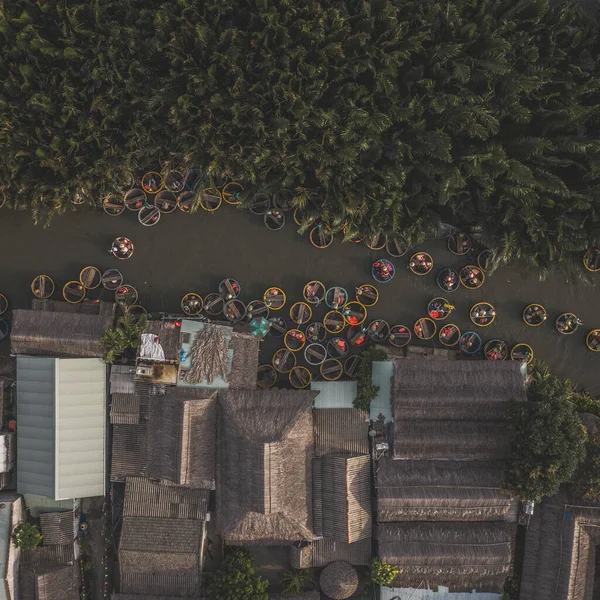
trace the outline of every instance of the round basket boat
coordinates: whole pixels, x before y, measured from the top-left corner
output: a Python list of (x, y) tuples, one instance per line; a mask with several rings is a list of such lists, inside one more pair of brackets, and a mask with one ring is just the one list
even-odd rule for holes
[(593, 352), (600, 352), (600, 329), (594, 329), (589, 332), (586, 336), (586, 344), (587, 348)]
[(227, 183), (228, 178), (225, 174), (221, 174), (211, 173), (209, 175), (211, 179), (211, 182), (214, 183), (215, 187), (219, 189), (223, 188)]
[(350, 238), (348, 234), (349, 226), (349, 224), (347, 220), (343, 225), (342, 232), (344, 236), (344, 242), (354, 243), (354, 244), (363, 242), (363, 238), (357, 235), (350, 236)]
[(306, 335), (301, 330), (297, 329), (289, 329), (284, 335), (283, 341), (286, 348), (292, 352), (297, 352), (303, 349), (305, 345), (306, 341)]
[(366, 320), (367, 316), (367, 308), (357, 301), (348, 302), (343, 308), (342, 313), (347, 323), (352, 326), (361, 325)]
[(266, 193), (262, 192), (258, 192), (253, 195), (252, 203), (249, 208), (250, 212), (258, 216), (262, 216), (269, 211), (271, 204), (270, 198)]
[(241, 321), (245, 319), (246, 313), (246, 306), (239, 298), (235, 298), (226, 301), (223, 308), (223, 313), (226, 319), (231, 322), (236, 323)]
[(71, 304), (77, 304), (81, 302), (85, 299), (86, 294), (86, 290), (80, 281), (70, 281), (64, 285), (62, 292), (64, 300)]
[(85, 288), (89, 290), (95, 289), (99, 287), (102, 283), (102, 275), (99, 269), (94, 266), (88, 266), (83, 268), (80, 272), (80, 281)]
[(193, 168), (186, 174), (185, 181), (185, 189), (194, 193), (202, 182), (202, 176), (198, 168)]
[(346, 325), (346, 321), (343, 314), (339, 311), (335, 310), (330, 310), (325, 316), (323, 320), (324, 325), (327, 332), (334, 334), (340, 333), (344, 329)]
[(466, 289), (473, 290), (480, 288), (483, 284), (485, 280), (485, 275), (482, 269), (474, 265), (467, 265), (461, 269), (459, 276), (460, 278), (460, 282)]
[(584, 255), (583, 262), (585, 268), (589, 271), (595, 273), (600, 271), (600, 249), (588, 249)]
[(126, 311), (127, 315), (131, 316), (136, 321), (143, 317), (147, 316), (147, 310), (142, 306), (138, 305), (134, 305), (129, 307), (126, 307)]
[(407, 252), (409, 247), (407, 240), (401, 236), (395, 236), (397, 237), (388, 238), (386, 245), (386, 250), (389, 255), (396, 258), (404, 256)]
[(8, 309), (9, 304), (7, 299), (5, 295), (4, 294), (0, 294), (0, 315), (4, 314)]
[(273, 203), (276, 208), (283, 211), (288, 211), (292, 209), (293, 193), (289, 190), (283, 189), (276, 192), (273, 198)]
[(263, 219), (266, 227), (271, 231), (279, 231), (284, 227), (285, 223), (285, 215), (282, 210), (274, 209), (269, 209), (264, 215)]
[(241, 287), (238, 281), (232, 278), (226, 278), (221, 281), (218, 287), (218, 292), (226, 301), (238, 298), (241, 292)]
[(306, 367), (302, 366), (295, 366), (289, 374), (289, 380), (291, 385), (296, 389), (303, 389), (307, 387), (311, 383), (312, 379), (312, 375)]
[(413, 327), (413, 330), (417, 338), (424, 340), (428, 340), (432, 339), (435, 335), (436, 331), (436, 325), (434, 320), (428, 317), (418, 318)]
[(31, 290), (35, 297), (39, 299), (46, 299), (51, 297), (55, 289), (55, 285), (53, 279), (49, 276), (44, 274), (40, 274), (34, 278), (31, 284)]
[(454, 324), (445, 324), (440, 327), (438, 337), (441, 344), (447, 347), (453, 347), (457, 345), (461, 336), (461, 332), (458, 326)]
[(138, 220), (143, 226), (150, 227), (154, 226), (160, 221), (161, 213), (158, 208), (152, 205), (145, 205), (138, 213)]
[(183, 297), (181, 301), (181, 308), (183, 313), (187, 316), (195, 316), (201, 313), (203, 306), (203, 301), (202, 297), (198, 294), (194, 292), (187, 292)]
[[(75, 206), (81, 205), (84, 203), (88, 195), (83, 188), (76, 191), (71, 201)], [(6, 200), (6, 195), (4, 192), (0, 198), (0, 208), (5, 204)]]
[(433, 268), (433, 260), (430, 254), (423, 252), (417, 252), (411, 256), (408, 265), (409, 268), (412, 273), (418, 276), (424, 276), (431, 272)]
[(111, 246), (110, 253), (114, 257), (119, 260), (128, 260), (133, 256), (134, 252), (134, 245), (132, 241), (125, 237), (121, 236), (116, 238), (113, 242)]
[(557, 317), (555, 324), (557, 330), (560, 334), (565, 335), (570, 335), (576, 332), (580, 325), (582, 325), (582, 321), (573, 313), (566, 312), (568, 313), (563, 313)]
[(324, 249), (330, 246), (334, 239), (334, 234), (332, 230), (325, 225), (317, 225), (311, 229), (309, 236), (310, 241), (312, 245), (316, 248), (320, 249)]
[(315, 217), (310, 217), (306, 218), (305, 213), (301, 210), (299, 208), (295, 208), (293, 214), (293, 219), (296, 225), (300, 227), (304, 225), (310, 226), (311, 224), (315, 222)]
[(242, 184), (238, 182), (232, 181), (224, 185), (221, 191), (222, 199), (227, 203), (233, 205), (237, 205), (241, 203), (240, 196), (241, 192), (243, 192), (244, 188)]
[(277, 380), (277, 373), (273, 366), (269, 364), (263, 364), (258, 367), (257, 374), (257, 387), (261, 389), (266, 389), (270, 388), (274, 386)]
[(438, 275), (436, 280), (439, 288), (444, 292), (448, 293), (456, 291), (460, 286), (460, 277), (458, 272), (454, 268), (447, 267), (442, 270)]
[(261, 300), (254, 300), (247, 304), (246, 319), (249, 323), (252, 319), (259, 318), (263, 318), (268, 319), (270, 312), (268, 306)]
[(453, 234), (448, 237), (447, 246), (449, 251), (458, 256), (462, 256), (468, 253), (472, 248), (472, 242), (469, 236), (465, 233), (461, 232), (456, 232), (458, 233)]
[(337, 359), (333, 358), (327, 358), (320, 366), (320, 372), (323, 378), (329, 381), (333, 381), (338, 380), (342, 376), (343, 372), (343, 366), (341, 362)]
[(325, 298), (326, 289), (323, 283), (317, 280), (312, 280), (305, 285), (303, 289), (303, 294), (304, 300), (308, 303), (316, 306), (323, 302)]
[(309, 305), (305, 302), (295, 302), (290, 309), (290, 319), (298, 325), (303, 325), (310, 321), (312, 315), (312, 311)]
[(327, 350), (322, 344), (318, 343), (309, 343), (304, 350), (304, 357), (307, 363), (312, 366), (318, 366), (326, 360), (327, 356)]
[(367, 330), (368, 335), (371, 340), (376, 343), (382, 343), (386, 341), (390, 334), (391, 327), (386, 320), (380, 319), (376, 319), (371, 322), (368, 327)]
[(104, 212), (110, 216), (118, 216), (122, 214), (125, 210), (125, 203), (123, 198), (114, 194), (109, 194), (104, 198), (103, 203), (103, 208)]
[(328, 356), (339, 359), (344, 358), (349, 353), (350, 349), (350, 345), (346, 339), (340, 336), (335, 336), (328, 341), (326, 347)]
[(308, 341), (321, 343), (324, 342), (327, 337), (327, 331), (324, 324), (318, 321), (316, 321), (309, 324), (306, 328), (306, 334)]
[(123, 283), (123, 276), (119, 270), (115, 269), (107, 269), (102, 275), (102, 284), (105, 289), (111, 291), (116, 291)]
[(213, 292), (207, 295), (204, 300), (204, 309), (207, 314), (214, 317), (221, 315), (223, 312), (225, 301), (222, 296), (218, 293)]
[(263, 300), (270, 310), (275, 311), (282, 309), (286, 302), (286, 296), (284, 292), (281, 288), (275, 287), (271, 287), (266, 290), (263, 296)]
[(524, 362), (526, 364), (530, 364), (533, 360), (534, 356), (534, 352), (531, 346), (525, 343), (518, 343), (511, 349), (510, 356), (511, 360)]
[(545, 308), (540, 304), (530, 304), (524, 308), (522, 317), (524, 322), (529, 326), (533, 327), (537, 327), (541, 325), (546, 321), (547, 317), (547, 312)]
[(391, 282), (394, 277), (395, 273), (395, 267), (389, 260), (385, 259), (380, 259), (373, 262), (371, 272), (373, 278), (377, 283), (383, 284)]
[(165, 178), (165, 187), (167, 191), (177, 194), (181, 192), (185, 189), (185, 185), (186, 177), (179, 171), (169, 171)]
[(271, 324), (270, 331), (271, 336), (275, 338), (279, 338), (283, 336), (288, 329), (288, 324), (284, 317), (279, 316), (275, 316), (268, 319)]
[(365, 284), (355, 289), (355, 294), (356, 300), (364, 306), (367, 307), (371, 307), (377, 304), (379, 297), (379, 293), (377, 287), (371, 284)]
[(376, 251), (381, 250), (386, 247), (387, 241), (387, 235), (382, 232), (379, 232), (364, 239), (365, 243), (369, 249)]
[(353, 378), (357, 377), (358, 370), (362, 362), (362, 356), (355, 354), (347, 357), (344, 362), (344, 373), (349, 377)]
[(295, 367), (296, 363), (296, 359), (295, 354), (286, 348), (279, 348), (274, 354), (272, 360), (272, 364), (276, 371), (280, 373), (287, 374)]
[(346, 338), (352, 347), (362, 347), (368, 342), (369, 338), (367, 332), (367, 328), (364, 326), (351, 326), (346, 333)]
[(477, 258), (477, 263), (479, 267), (480, 267), (482, 271), (486, 272), (490, 271), (493, 267), (494, 254), (490, 249), (485, 249), (480, 252)]
[(498, 339), (494, 339), (487, 342), (484, 347), (484, 355), (487, 360), (498, 360), (502, 361), (507, 359), (509, 354), (509, 349), (507, 344), (505, 341)]
[(470, 319), (472, 323), (479, 327), (488, 327), (495, 321), (496, 315), (496, 311), (493, 305), (488, 302), (480, 302), (473, 305), (470, 310)]
[(156, 172), (149, 172), (144, 174), (142, 178), (141, 183), (143, 190), (148, 194), (156, 194), (162, 190), (164, 186), (164, 181), (160, 173)]
[(395, 325), (390, 328), (390, 333), (387, 340), (390, 345), (397, 348), (401, 348), (406, 346), (411, 342), (412, 334), (409, 328), (403, 325)]
[(177, 208), (177, 197), (175, 193), (167, 190), (161, 190), (154, 198), (154, 204), (159, 211), (164, 214), (168, 214), (174, 212)]
[(130, 189), (125, 193), (124, 198), (125, 205), (127, 209), (136, 212), (142, 209), (142, 207), (146, 204), (147, 200), (147, 196), (145, 191), (141, 188), (137, 187)]
[(185, 190), (177, 196), (177, 207), (183, 212), (188, 214), (191, 213), (193, 207), (194, 207), (197, 196), (196, 192)]
[(433, 299), (428, 303), (427, 310), (429, 317), (435, 320), (443, 320), (447, 318), (452, 312), (456, 308), (448, 302), (448, 300), (442, 297), (437, 297)]
[(347, 303), (349, 298), (348, 293), (345, 288), (339, 286), (335, 286), (330, 288), (326, 291), (325, 298), (325, 302), (328, 307), (334, 310), (339, 310), (344, 307)]
[(10, 329), (9, 324), (5, 319), (0, 319), (0, 341), (1, 341), (7, 338), (9, 334)]
[(205, 210), (209, 212), (215, 212), (220, 206), (222, 202), (222, 197), (220, 192), (215, 188), (206, 188), (199, 194), (199, 202), (201, 207)]
[(121, 285), (115, 292), (115, 303), (125, 306), (131, 306), (136, 304), (138, 300), (138, 293), (135, 287), (128, 285)]
[(467, 331), (461, 335), (459, 339), (458, 346), (461, 352), (466, 355), (473, 355), (477, 353), (481, 348), (482, 342), (480, 336), (475, 332), (471, 331)]

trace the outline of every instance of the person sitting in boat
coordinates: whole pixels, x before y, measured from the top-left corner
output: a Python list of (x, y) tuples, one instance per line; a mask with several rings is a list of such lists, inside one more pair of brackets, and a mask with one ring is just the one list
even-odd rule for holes
[(546, 313), (542, 307), (537, 305), (532, 305), (526, 313), (525, 318), (527, 322), (533, 324), (537, 324), (541, 323), (546, 320), (547, 316)]
[(442, 282), (444, 288), (450, 291), (456, 288), (458, 284), (458, 277), (456, 273), (452, 271), (448, 271), (444, 276)]
[(432, 266), (432, 262), (429, 256), (423, 253), (420, 253), (415, 255), (413, 259), (409, 262), (409, 267), (413, 270), (424, 273), (429, 271)]
[(317, 282), (312, 284), (307, 284), (305, 292), (307, 301), (317, 305), (320, 301), (317, 295), (319, 291), (320, 286)]
[(584, 323), (576, 316), (571, 314), (564, 319), (563, 320), (559, 320), (557, 325), (558, 329), (561, 333), (568, 333), (572, 332)]
[(391, 279), (393, 275), (393, 270), (390, 264), (386, 261), (375, 261), (373, 265), (375, 273), (377, 279), (381, 281), (386, 281)]
[(111, 254), (117, 258), (122, 259), (128, 259), (133, 253), (133, 244), (128, 238), (122, 237), (117, 237), (113, 242), (110, 251)]
[(479, 269), (472, 268), (467, 271), (465, 279), (465, 284), (469, 287), (478, 287), (481, 283), (480, 273)]

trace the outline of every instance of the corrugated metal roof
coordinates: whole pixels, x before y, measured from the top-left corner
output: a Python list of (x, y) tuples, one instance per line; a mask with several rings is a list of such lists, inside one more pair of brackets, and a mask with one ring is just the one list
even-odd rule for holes
[(424, 589), (406, 588), (394, 588), (380, 587), (380, 600), (502, 600), (502, 594), (490, 593), (468, 593), (464, 592), (454, 593), (448, 592), (448, 588), (440, 586), (437, 591)]
[(113, 394), (119, 393), (126, 394), (133, 394), (135, 391), (135, 367), (124, 365), (112, 365), (110, 372), (110, 393)]
[(139, 423), (140, 417), (140, 397), (132, 393), (113, 393), (111, 399), (110, 422), (113, 424), (122, 424), (135, 425)]
[(105, 421), (106, 399), (106, 368), (104, 362), (97, 358), (66, 359), (27, 357), (19, 356), (17, 360), (17, 414), (19, 422), (19, 434), (17, 438), (17, 492), (45, 496), (55, 499), (63, 499), (99, 496), (104, 494)]
[(325, 381), (313, 381), (311, 385), (311, 390), (320, 392), (313, 403), (316, 409), (344, 408), (353, 408), (353, 402), (357, 394), (357, 385), (356, 381), (335, 381), (331, 382)]
[(78, 507), (78, 503), (72, 499), (56, 501), (49, 497), (32, 494), (24, 494), (25, 503), (32, 517), (37, 518), (42, 514), (49, 512), (55, 512), (63, 510), (72, 511)]
[(382, 362), (372, 362), (372, 380), (373, 384), (379, 387), (378, 393), (371, 402), (370, 415), (370, 419), (374, 421), (378, 419), (379, 414), (383, 415), (386, 422), (392, 422), (391, 395), (391, 388), (394, 366), (392, 361), (386, 361)]

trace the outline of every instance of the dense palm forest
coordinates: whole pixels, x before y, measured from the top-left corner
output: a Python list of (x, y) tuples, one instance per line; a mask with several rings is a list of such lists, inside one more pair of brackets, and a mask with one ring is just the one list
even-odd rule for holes
[(139, 169), (200, 168), (209, 182), (224, 177), (243, 181), (248, 190), (292, 190), (295, 205), (350, 237), (380, 230), (403, 233), (412, 243), (451, 224), (469, 231), (507, 260), (522, 257), (543, 268), (581, 256), (583, 248), (600, 244), (600, 71), (598, 29), (573, 3), (550, 9), (546, 0), (371, 0), (0, 0), (0, 145), (0, 193), (13, 208), (30, 208), (38, 221), (72, 207), (71, 199), (82, 193), (95, 205), (109, 192), (124, 192)]

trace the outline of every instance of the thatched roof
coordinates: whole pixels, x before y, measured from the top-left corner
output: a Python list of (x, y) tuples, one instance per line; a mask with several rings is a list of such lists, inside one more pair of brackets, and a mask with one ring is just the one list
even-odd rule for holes
[[(173, 321), (152, 320), (147, 322), (142, 334), (149, 334), (155, 337), (155, 341), (162, 347), (164, 354), (164, 362), (179, 362), (179, 355), (181, 346), (180, 341), (180, 328), (172, 325)], [(141, 346), (137, 353), (141, 358)], [(165, 324), (169, 325), (167, 328)]]
[(337, 561), (328, 565), (322, 572), (320, 576), (320, 586), (323, 593), (329, 598), (333, 600), (344, 600), (351, 597), (357, 590), (359, 581), (357, 572), (349, 563), (342, 561)]
[(40, 522), (42, 538), (42, 544), (47, 545), (72, 544), (76, 536), (75, 532), (74, 515), (72, 511), (63, 512), (45, 513), (40, 515)]
[(324, 538), (316, 540), (304, 547), (291, 546), (290, 551), (290, 561), (293, 568), (300, 568), (323, 567), (335, 561), (344, 561), (356, 566), (369, 566), (372, 556), (372, 539), (369, 537), (350, 544), (345, 542)]
[(442, 521), (516, 521), (517, 501), (500, 493), (500, 485), (503, 475), (503, 461), (426, 461), (396, 460), (386, 457), (378, 461), (376, 477), (377, 503), (378, 522), (431, 520)]
[(112, 315), (97, 315), (54, 312), (47, 312), (17, 309), (13, 311), (13, 322), (11, 334), (11, 352), (15, 354), (69, 357), (101, 357), (104, 353), (99, 343), (101, 335), (112, 326), (113, 319)]
[(137, 425), (114, 425), (113, 432), (111, 463), (111, 470), (110, 477), (112, 482), (124, 482), (126, 477), (135, 476), (146, 477), (148, 470), (148, 425), (146, 421), (142, 421)]
[(140, 415), (140, 398), (134, 393), (113, 393), (111, 397), (110, 420), (111, 424), (118, 424), (135, 425), (139, 423)]
[(229, 389), (256, 389), (256, 378), (259, 362), (259, 343), (257, 338), (248, 333), (239, 332), (234, 330), (232, 336), (229, 347), (233, 352), (232, 364), (228, 379), (229, 381)]
[(21, 568), (19, 577), (20, 583), (20, 598), (26, 599), (45, 600), (79, 600), (79, 582), (80, 578), (78, 565), (71, 566), (28, 568)]
[(217, 527), (227, 543), (243, 545), (249, 544), (278, 545), (312, 539), (311, 496), (311, 461), (313, 454), (312, 405), (316, 393), (308, 391), (274, 390), (238, 391), (219, 393), (217, 451)]
[(320, 457), (328, 454), (361, 455), (369, 453), (368, 431), (369, 423), (368, 413), (352, 408), (331, 408), (329, 409), (318, 409), (314, 410), (315, 434), (315, 456)]
[(208, 489), (192, 489), (175, 486), (162, 485), (144, 478), (134, 477), (128, 477), (126, 481), (123, 517), (142, 517), (205, 520), (207, 511), (210, 493)]
[(57, 312), (79, 314), (90, 314), (114, 317), (117, 303), (103, 300), (86, 299), (79, 303), (74, 304), (59, 300), (43, 299), (32, 299), (31, 304), (31, 309), (36, 311), (51, 312)]
[(536, 507), (528, 526), (525, 544), (525, 556), (521, 581), (521, 598), (534, 597), (538, 600), (589, 600), (595, 597), (596, 550), (600, 542), (600, 507), (586, 506), (584, 502), (578, 501), (578, 506), (569, 505), (570, 498), (563, 488), (555, 497), (545, 499)]
[(394, 453), (399, 458), (422, 459), (441, 458), (482, 460), (504, 458), (508, 450), (505, 424), (507, 403), (512, 400), (521, 401), (525, 399), (524, 380), (518, 363), (491, 361), (473, 361), (453, 362), (450, 369), (447, 362), (397, 360), (394, 364), (394, 377), (392, 394), (395, 429)]
[(313, 460), (313, 527), (315, 534), (334, 540), (350, 543), (371, 537), (371, 468), (369, 455), (350, 457), (330, 455)]
[(379, 555), (381, 559), (397, 567), (399, 572), (393, 583), (393, 587), (417, 587), (423, 582), (431, 586), (443, 585), (450, 587), (452, 591), (468, 591), (501, 592), (506, 578), (512, 569), (516, 524), (494, 523), (405, 522), (382, 524), (378, 526)]
[(174, 596), (177, 598), (192, 598), (197, 599), (200, 585), (200, 579), (198, 573), (172, 574), (157, 572), (153, 573), (149, 572), (139, 573), (125, 572), (121, 572), (120, 581), (120, 587), (122, 592), (129, 595), (133, 595), (138, 600), (151, 600), (157, 594), (159, 598), (163, 596), (168, 596), (170, 600), (174, 600)]

